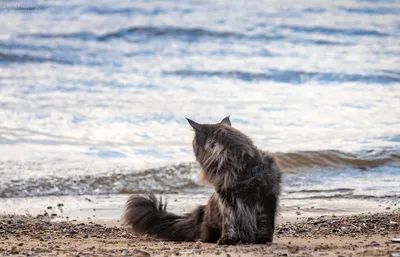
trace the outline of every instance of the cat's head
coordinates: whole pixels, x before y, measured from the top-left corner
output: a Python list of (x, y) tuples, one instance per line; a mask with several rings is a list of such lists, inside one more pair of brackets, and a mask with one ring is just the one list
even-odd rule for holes
[(241, 156), (247, 155), (252, 156), (255, 154), (255, 147), (250, 138), (238, 130), (232, 127), (229, 115), (223, 119), (219, 123), (213, 124), (200, 124), (192, 120), (187, 118), (189, 123), (195, 132), (195, 135), (193, 141), (193, 149), (196, 159), (199, 163), (207, 172), (212, 170), (217, 171), (223, 166), (232, 165), (239, 165)]
[(227, 127), (231, 127), (230, 116), (224, 118), (221, 122), (214, 124), (200, 124), (188, 118), (186, 118), (193, 129), (195, 133), (194, 138), (192, 142), (193, 150), (197, 160), (200, 162), (202, 158), (207, 151), (212, 149), (216, 147), (221, 147), (219, 137), (221, 130)]

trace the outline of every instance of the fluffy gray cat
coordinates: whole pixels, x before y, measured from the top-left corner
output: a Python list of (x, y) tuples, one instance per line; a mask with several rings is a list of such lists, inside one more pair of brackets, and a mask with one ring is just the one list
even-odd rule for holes
[(230, 118), (226, 117), (218, 124), (200, 124), (188, 119), (189, 123), (196, 133), (193, 142), (193, 148), (196, 159), (202, 169), (202, 177), (214, 186), (215, 191), (206, 205), (199, 206), (192, 213), (181, 216), (166, 212), (166, 204), (152, 194), (148, 196), (138, 196), (132, 195), (128, 200), (125, 210), (124, 223), (131, 226), (135, 231), (174, 241), (193, 241), (198, 240), (223, 244), (251, 243), (260, 244), (273, 241), (273, 237), (278, 199), (280, 194), (281, 172), (274, 158), (270, 155), (258, 149), (249, 137), (231, 126)]

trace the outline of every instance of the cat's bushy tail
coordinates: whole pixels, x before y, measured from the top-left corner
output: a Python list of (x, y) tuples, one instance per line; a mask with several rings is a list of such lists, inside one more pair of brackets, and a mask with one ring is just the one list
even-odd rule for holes
[(173, 241), (194, 241), (200, 237), (200, 227), (203, 220), (204, 210), (204, 206), (197, 207), (192, 213), (181, 216), (166, 212), (166, 202), (163, 203), (162, 198), (158, 199), (152, 194), (145, 196), (132, 195), (128, 200), (125, 207), (124, 224), (131, 226), (134, 231), (144, 234), (146, 234)]

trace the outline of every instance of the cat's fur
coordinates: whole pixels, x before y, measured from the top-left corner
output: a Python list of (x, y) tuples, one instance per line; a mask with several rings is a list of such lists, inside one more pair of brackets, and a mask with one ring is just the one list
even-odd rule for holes
[(183, 241), (194, 241), (199, 239), (205, 242), (216, 242), (220, 244), (253, 243), (264, 243), (273, 241), (276, 210), (280, 193), (281, 175), (280, 169), (273, 157), (257, 148), (249, 137), (231, 126), (230, 118), (226, 117), (218, 124), (199, 124), (189, 119), (188, 121), (195, 131), (195, 137), (193, 141), (193, 148), (195, 156), (202, 169), (203, 177), (214, 186), (215, 192), (211, 197), (206, 205), (199, 206), (192, 213), (180, 216), (167, 212), (165, 204), (153, 195), (145, 196), (131, 196), (127, 202), (124, 223), (131, 226), (135, 231), (170, 240)]

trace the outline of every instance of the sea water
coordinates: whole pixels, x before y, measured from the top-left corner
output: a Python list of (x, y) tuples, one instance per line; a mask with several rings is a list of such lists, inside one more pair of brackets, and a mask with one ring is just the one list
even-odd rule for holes
[(204, 203), (213, 189), (198, 186), (199, 167), (195, 164), (191, 144), (193, 133), (184, 116), (201, 123), (215, 123), (230, 114), (233, 126), (250, 136), (257, 146), (276, 155), (284, 173), (282, 202), (330, 201), (334, 202), (361, 199), (377, 202), (399, 203), (400, 191), (400, 5), (398, 1), (345, 0), (341, 1), (169, 1), (21, 1), (0, 2), (0, 207), (4, 213), (17, 208), (28, 210), (44, 199), (75, 199), (79, 196), (104, 198), (119, 204), (125, 201), (128, 193), (154, 192), (166, 194), (180, 193)]

